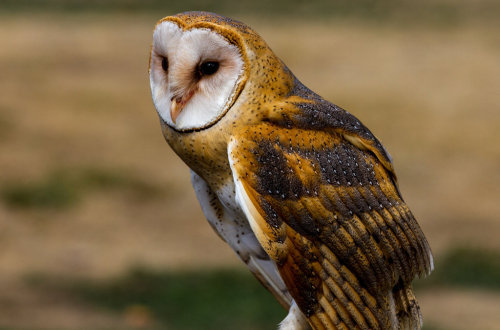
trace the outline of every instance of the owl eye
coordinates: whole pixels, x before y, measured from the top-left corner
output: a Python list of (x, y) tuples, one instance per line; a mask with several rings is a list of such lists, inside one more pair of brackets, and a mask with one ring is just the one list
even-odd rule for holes
[(208, 61), (202, 63), (199, 68), (199, 72), (201, 75), (202, 76), (211, 75), (217, 72), (217, 71), (219, 67), (219, 62), (213, 61)]
[(162, 67), (164, 71), (168, 71), (168, 59), (165, 57), (163, 57), (162, 60)]

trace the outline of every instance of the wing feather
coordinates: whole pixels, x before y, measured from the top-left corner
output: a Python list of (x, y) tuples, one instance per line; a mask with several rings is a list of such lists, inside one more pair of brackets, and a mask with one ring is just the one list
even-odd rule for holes
[[(391, 164), (377, 146), (376, 153), (370, 150), (370, 144), (351, 132), (346, 136), (345, 132), (319, 131), (290, 128), (283, 130), (268, 122), (233, 137), (229, 145), (229, 159), (236, 187), (237, 198), (263, 248), (276, 263), (289, 292), (315, 329), (388, 329), (403, 324), (418, 324), (420, 315), (410, 285), (415, 276), (427, 274), (432, 268), (432, 259), (427, 241), (413, 216), (399, 194)], [(408, 316), (403, 320), (396, 319), (402, 311)]]

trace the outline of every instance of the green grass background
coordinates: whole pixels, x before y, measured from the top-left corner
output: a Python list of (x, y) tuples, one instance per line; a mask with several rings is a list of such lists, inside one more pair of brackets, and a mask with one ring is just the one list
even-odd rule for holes
[(349, 1), (339, 0), (335, 1), (317, 0), (312, 1), (296, 0), (278, 0), (274, 1), (256, 0), (244, 0), (240, 1), (224, 0), (172, 0), (168, 1), (160, 0), (66, 0), (4, 0), (0, 5), (0, 9), (5, 13), (39, 13), (44, 12), (69, 14), (100, 13), (106, 14), (127, 13), (139, 14), (144, 13), (174, 13), (192, 10), (204, 10), (229, 15), (257, 16), (269, 18), (326, 19), (360, 19), (364, 21), (409, 23), (420, 24), (436, 24), (441, 25), (458, 24), (465, 20), (478, 19), (482, 21), (495, 20), (500, 9), (500, 2), (492, 0), (472, 1), (460, 0), (458, 4), (453, 1), (407, 1), (383, 0), (375, 1), (369, 0)]
[[(286, 316), (286, 312), (249, 272), (232, 269), (220, 269), (188, 270), (171, 272), (147, 269), (139, 267), (131, 270), (128, 274), (121, 277), (103, 281), (90, 280), (56, 280), (39, 275), (32, 275), (27, 280), (30, 285), (46, 292), (61, 293), (71, 298), (92, 306), (99, 306), (113, 313), (121, 314), (133, 311), (139, 311), (157, 323), (148, 325), (155, 328), (180, 329), (190, 330), (199, 329), (234, 329), (236, 324), (239, 329), (275, 329), (280, 321)], [(492, 251), (459, 248), (450, 252), (436, 262), (436, 271), (426, 279), (416, 280), (417, 297), (419, 292), (443, 287), (476, 289), (488, 291), (500, 291), (500, 254)], [(431, 324), (426, 324), (424, 330), (438, 329)]]

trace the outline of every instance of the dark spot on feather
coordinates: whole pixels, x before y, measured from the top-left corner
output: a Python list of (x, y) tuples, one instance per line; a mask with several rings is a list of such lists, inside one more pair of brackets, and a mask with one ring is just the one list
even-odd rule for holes
[(292, 173), (289, 170), (286, 159), (281, 151), (280, 153), (272, 144), (261, 141), (256, 149), (252, 150), (257, 160), (260, 165), (257, 177), (258, 179), (258, 190), (261, 195), (269, 195), (278, 200), (295, 199), (303, 195), (304, 191), (305, 190), (301, 181)]
[(267, 216), (267, 221), (273, 228), (277, 229), (281, 226), (282, 222), (281, 218), (278, 215), (272, 206), (267, 202), (265, 198), (261, 197), (260, 200), (260, 205), (266, 214)]

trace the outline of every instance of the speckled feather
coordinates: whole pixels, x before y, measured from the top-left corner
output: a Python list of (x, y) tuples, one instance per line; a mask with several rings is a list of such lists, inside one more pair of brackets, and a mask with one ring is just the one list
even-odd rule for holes
[[(261, 223), (263, 235), (259, 239), (268, 253), (276, 262), (291, 294), (303, 312), (309, 317), (319, 314), (329, 316), (334, 310), (337, 316), (330, 320), (337, 328), (344, 324), (349, 328), (391, 328), (390, 294), (409, 289), (413, 278), (429, 273), (431, 268), (430, 251), (424, 236), (412, 215), (396, 190), (392, 176), (373, 153), (361, 150), (346, 140), (342, 132), (281, 128), (273, 123), (266, 123), (253, 128), (234, 138), (230, 156), (233, 161), (233, 169), (257, 208), (265, 223)], [(418, 308), (415, 301), (411, 310), (399, 311), (401, 319), (410, 316), (416, 316), (415, 324), (419, 323)]]
[(411, 280), (432, 270), (432, 258), (429, 246), (420, 228), (401, 196), (390, 157), (382, 145), (358, 119), (344, 110), (322, 98), (301, 84), (258, 34), (242, 23), (210, 13), (188, 12), (164, 18), (186, 29), (205, 28), (217, 32), (239, 48), (245, 63), (245, 71), (226, 113), (212, 126), (200, 130), (178, 131), (162, 121), (163, 134), (172, 148), (221, 201), (234, 199), (234, 193), (224, 197), (224, 187), (235, 185), (237, 197), (235, 203), (244, 210), (253, 231), (264, 250), (276, 264), (290, 294), (314, 329), (381, 329), (421, 327), (420, 311), (411, 289)]

